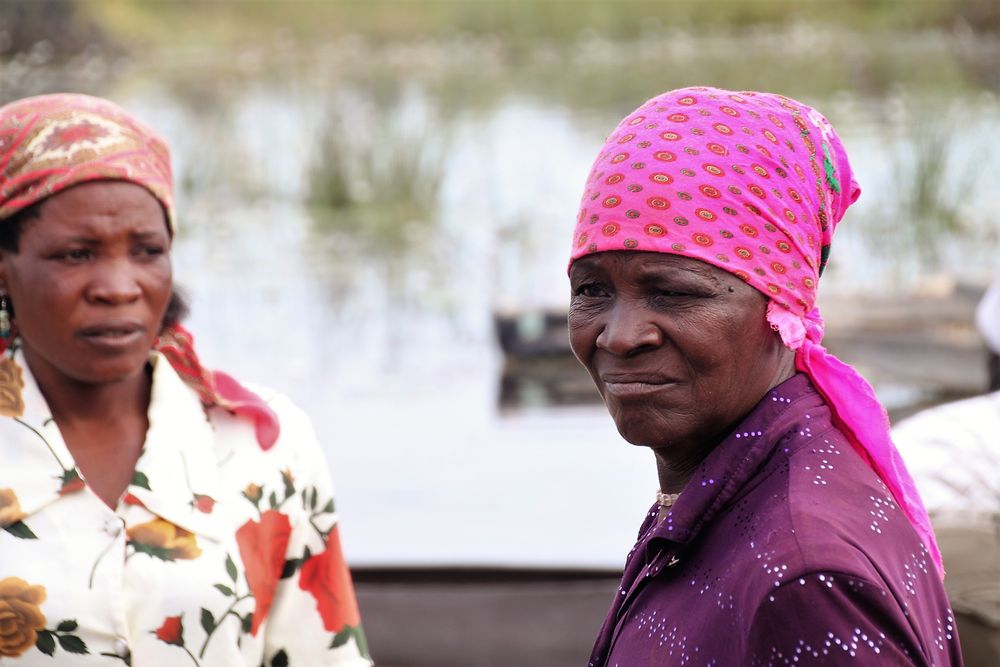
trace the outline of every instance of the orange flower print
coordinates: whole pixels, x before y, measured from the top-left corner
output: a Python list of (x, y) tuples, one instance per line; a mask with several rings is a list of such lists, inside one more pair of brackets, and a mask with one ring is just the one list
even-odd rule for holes
[(46, 598), (46, 589), (40, 585), (31, 585), (17, 577), (8, 577), (0, 580), (0, 657), (16, 658), (34, 646), (37, 640), (38, 631), (45, 629), (46, 617), (39, 608)]
[(251, 483), (244, 489), (243, 494), (247, 499), (256, 504), (261, 500), (263, 493), (262, 487), (256, 484)]
[(163, 519), (158, 518), (151, 521), (131, 527), (127, 532), (129, 542), (136, 550), (164, 560), (192, 560), (197, 558), (202, 554), (194, 534)]
[(22, 511), (17, 497), (13, 489), (5, 488), (7, 489), (0, 489), (0, 527), (6, 527), (21, 521), (26, 515)]
[(356, 601), (350, 573), (343, 557), (338, 528), (334, 525), (327, 537), (325, 551), (308, 559), (301, 567), (299, 585), (301, 589), (310, 592), (316, 600), (318, 609), (326, 631), (339, 632), (346, 627), (357, 627), (360, 623), (360, 616)]
[(272, 603), (276, 587), (284, 567), (286, 552), (291, 533), (291, 525), (287, 516), (275, 510), (268, 510), (262, 513), (260, 522), (248, 521), (236, 531), (236, 539), (244, 566), (248, 585), (255, 599), (255, 606), (251, 628), (251, 634), (255, 636), (260, 626), (265, 619)]
[(4, 357), (0, 362), (0, 416), (17, 417), (22, 415), (25, 407), (22, 395), (22, 390), (24, 386), (23, 372), (20, 366), (10, 357)]

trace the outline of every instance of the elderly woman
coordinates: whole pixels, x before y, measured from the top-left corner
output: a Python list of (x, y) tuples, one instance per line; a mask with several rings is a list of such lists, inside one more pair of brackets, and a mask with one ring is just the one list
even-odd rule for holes
[(821, 347), (823, 325), (815, 306), (817, 284), (827, 259), (834, 228), (859, 193), (841, 142), (824, 116), (799, 102), (776, 95), (696, 88), (671, 91), (647, 102), (623, 120), (608, 139), (589, 176), (576, 228), (571, 263), (570, 341), (576, 355), (590, 373), (625, 440), (653, 450), (661, 488), (627, 560), (623, 578), (591, 656), (590, 666), (846, 664), (960, 665), (954, 621), (941, 582), (941, 564), (927, 516), (888, 435), (888, 422), (868, 383)]
[(307, 418), (285, 398), (270, 391), (251, 392), (224, 373), (205, 371), (194, 351), (190, 335), (177, 323), (185, 308), (173, 289), (170, 254), (175, 222), (168, 148), (154, 132), (109, 101), (78, 95), (50, 95), (17, 101), (0, 109), (0, 338), (5, 349), (0, 371), (0, 662), (22, 665), (369, 665), (349, 573), (343, 561), (327, 468)]

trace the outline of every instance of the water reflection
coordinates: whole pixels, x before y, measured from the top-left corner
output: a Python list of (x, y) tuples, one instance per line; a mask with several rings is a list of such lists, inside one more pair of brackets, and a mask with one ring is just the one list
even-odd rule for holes
[[(994, 266), (1000, 196), (985, 175), (1000, 173), (999, 156), (982, 150), (1000, 140), (1000, 114), (995, 96), (970, 73), (962, 88), (954, 82), (964, 60), (941, 56), (953, 42), (906, 34), (883, 52), (856, 34), (796, 24), (776, 31), (701, 34), (674, 27), (654, 26), (638, 40), (618, 41), (587, 32), (563, 46), (514, 47), (492, 36), (455, 35), (448, 39), (379, 46), (357, 36), (299, 50), (287, 45), (269, 55), (249, 49), (205, 73), (203, 58), (124, 64), (98, 55), (54, 69), (38, 54), (0, 63), (0, 95), (6, 98), (63, 86), (111, 95), (162, 130), (176, 151), (181, 227), (175, 254), (178, 279), (192, 291), (192, 325), (207, 363), (286, 391), (309, 412), (335, 466), (349, 555), (355, 563), (566, 564), (617, 567), (657, 483), (647, 453), (623, 443), (600, 406), (500, 411), (501, 356), (494, 315), (564, 311), (567, 292), (565, 266), (581, 185), (605, 133), (624, 114), (657, 91), (696, 82), (780, 90), (824, 109), (842, 133), (865, 192), (839, 232), (823, 290), (829, 294), (906, 292), (936, 270), (985, 279)], [(974, 35), (961, 41), (966, 54), (991, 54), (994, 44)], [(544, 393), (528, 387), (520, 404), (544, 403)], [(887, 393), (913, 397), (914, 388), (886, 385)]]

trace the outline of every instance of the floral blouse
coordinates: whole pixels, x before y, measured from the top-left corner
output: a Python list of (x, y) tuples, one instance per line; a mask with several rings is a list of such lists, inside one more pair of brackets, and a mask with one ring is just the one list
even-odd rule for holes
[(350, 575), (342, 556), (335, 507), (325, 463), (308, 418), (284, 397), (264, 391), (259, 392), (280, 418), (281, 436), (267, 452), (258, 447), (252, 424), (216, 408), (206, 411), (164, 358), (152, 355), (154, 371), (147, 438), (131, 483), (114, 511), (103, 503), (83, 480), (24, 361), (24, 412), (20, 418), (0, 417), (0, 665), (139, 665), (363, 667), (370, 665)]

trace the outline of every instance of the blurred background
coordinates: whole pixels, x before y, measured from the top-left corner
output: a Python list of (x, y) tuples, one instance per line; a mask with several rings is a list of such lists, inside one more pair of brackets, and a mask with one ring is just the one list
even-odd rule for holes
[(870, 378), (895, 420), (925, 406), (985, 391), (984, 346), (972, 322), (972, 308), (1000, 262), (1000, 4), (996, 0), (522, 1), (282, 1), (0, 0), (0, 104), (31, 94), (68, 90), (110, 97), (158, 128), (174, 149), (180, 228), (174, 253), (175, 275), (194, 303), (190, 322), (206, 364), (284, 391), (311, 414), (331, 462), (347, 555), (354, 568), (373, 655), (380, 665), (577, 665), (585, 662), (626, 554), (657, 486), (652, 456), (621, 441), (565, 341), (566, 261), (578, 202), (592, 158), (618, 120), (652, 95), (676, 87), (701, 84), (784, 93), (821, 109), (843, 136), (864, 193), (840, 226), (821, 291), (830, 348)]

